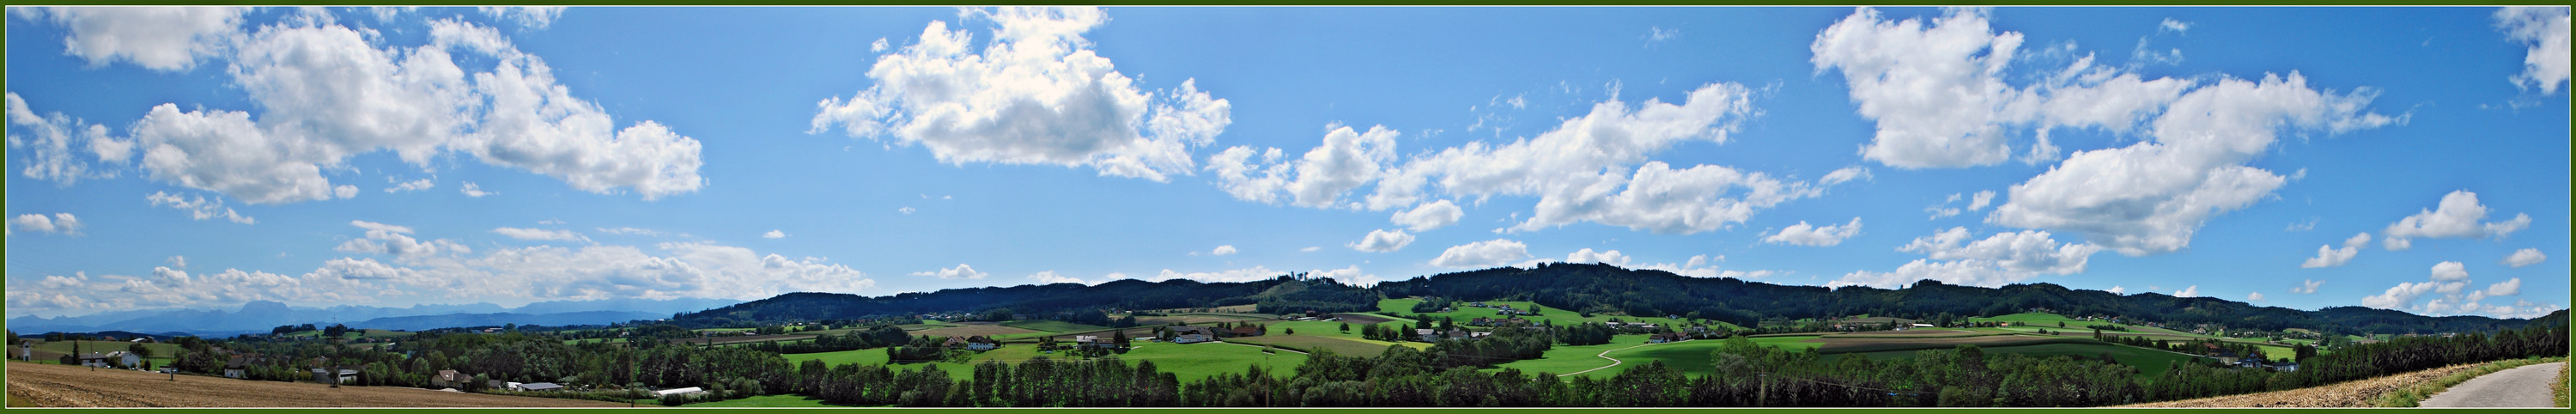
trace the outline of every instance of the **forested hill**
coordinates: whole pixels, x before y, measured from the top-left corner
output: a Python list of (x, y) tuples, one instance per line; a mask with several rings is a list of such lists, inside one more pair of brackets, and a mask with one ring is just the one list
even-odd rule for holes
[[(1595, 312), (1622, 312), (1633, 315), (1680, 315), (1722, 320), (1746, 326), (1768, 317), (1803, 318), (1865, 314), (1926, 319), (1944, 313), (1959, 316), (2000, 315), (2038, 309), (2071, 316), (2101, 315), (2185, 325), (2215, 322), (2236, 329), (2280, 330), (2290, 328), (2322, 329), (2348, 333), (2396, 333), (2481, 332), (2522, 327), (2531, 321), (2473, 316), (2430, 317), (2389, 310), (2341, 306), (2312, 311), (2254, 305), (2208, 297), (2177, 297), (2156, 293), (2123, 295), (2091, 290), (2073, 290), (2047, 283), (2011, 285), (1995, 288), (1950, 285), (1928, 280), (1897, 290), (1857, 287), (1784, 286), (1729, 278), (1693, 278), (1656, 270), (1633, 270), (1598, 264), (1546, 264), (1532, 269), (1500, 268), (1437, 275), (1379, 284), (1374, 289), (1390, 297), (1441, 296), (1468, 299), (1522, 299), (1550, 307)], [(2543, 318), (2564, 321), (2564, 312)]]
[[(1329, 279), (1309, 279), (1293, 274), (1259, 281), (1206, 283), (1183, 279), (1154, 282), (1126, 279), (1089, 286), (1071, 283), (954, 289), (876, 297), (829, 293), (794, 293), (679, 316), (675, 322), (685, 326), (725, 326), (749, 323), (843, 319), (935, 313), (978, 313), (1005, 309), (1025, 315), (1047, 314), (1062, 311), (1105, 309), (1165, 309), (1243, 305), (1349, 303), (1364, 303), (1372, 309), (1378, 295)], [(1317, 307), (1326, 311), (1355, 309), (1333, 309), (1327, 305)]]
[[(2208, 322), (2242, 330), (2316, 329), (2345, 333), (2487, 332), (2524, 326), (2534, 321), (2468, 316), (2433, 317), (2364, 307), (2338, 307), (2312, 311), (2262, 306), (2208, 297), (2176, 297), (2158, 293), (2119, 294), (2040, 283), (1987, 288), (1922, 281), (1905, 288), (1788, 286), (1726, 278), (1694, 278), (1657, 270), (1634, 270), (1599, 264), (1546, 264), (1528, 269), (1507, 267), (1445, 274), (1382, 283), (1367, 289), (1292, 274), (1260, 281), (1211, 283), (1183, 280), (1156, 282), (1121, 280), (1090, 286), (1069, 283), (956, 289), (878, 297), (821, 293), (795, 293), (679, 316), (678, 324), (696, 327), (943, 313), (980, 313), (1002, 309), (1043, 318), (1065, 311), (1108, 309), (1157, 309), (1259, 305), (1259, 312), (1278, 313), (1312, 310), (1331, 312), (1373, 310), (1379, 297), (1437, 296), (1473, 300), (1528, 300), (1548, 307), (1587, 312), (1700, 317), (1754, 327), (1763, 318), (1837, 317), (1862, 314), (1927, 319), (1943, 314), (1955, 316), (1992, 316), (2037, 310), (2072, 316), (2111, 316), (2183, 327)], [(2565, 324), (2564, 311), (2539, 320)]]

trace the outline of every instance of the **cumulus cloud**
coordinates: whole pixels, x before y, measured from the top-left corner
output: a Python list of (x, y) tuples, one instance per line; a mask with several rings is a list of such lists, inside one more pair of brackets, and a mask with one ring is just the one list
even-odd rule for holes
[(1968, 209), (1972, 211), (1981, 210), (1990, 205), (1996, 193), (1991, 190), (1983, 190), (1976, 193)]
[(2524, 62), (2524, 71), (2509, 78), (2516, 86), (2526, 89), (2537, 87), (2546, 95), (2552, 94), (2569, 79), (2570, 51), (2570, 11), (2565, 5), (2544, 7), (2507, 7), (2497, 10), (2493, 16), (2496, 26), (2507, 34), (2508, 39), (2528, 47)]
[(495, 195), (499, 193), (481, 190), (478, 184), (471, 182), (464, 182), (459, 192), (470, 197), (478, 198), (490, 195)]
[(2515, 251), (2505, 258), (2501, 263), (2517, 268), (2540, 263), (2546, 260), (2547, 256), (2535, 248), (2526, 248)]
[(29, 231), (43, 233), (58, 233), (70, 235), (80, 235), (82, 224), (75, 216), (69, 213), (57, 213), (51, 216), (40, 214), (23, 214), (8, 220), (8, 225), (11, 232), (18, 231)]
[(1239, 251), (1234, 246), (1228, 245), (1222, 245), (1215, 248), (1211, 251), (1211, 255), (1218, 255), (1218, 256), (1235, 254)]
[(2126, 255), (2137, 256), (2175, 252), (2188, 246), (2191, 236), (2213, 217), (2244, 208), (2269, 196), (2287, 180), (2272, 172), (2244, 165), (2271, 147), (2282, 129), (2319, 130), (2338, 133), (2390, 124), (2399, 120), (2361, 110), (2376, 93), (2367, 90), (2345, 95), (2308, 88), (2305, 77), (2293, 71), (2287, 78), (2269, 75), (2258, 82), (2228, 78), (2176, 98), (2152, 124), (2149, 140), (2123, 147), (2077, 152), (2049, 171), (2010, 188), (2011, 199), (1996, 209), (1987, 222), (2007, 226), (2071, 231)]
[(2366, 246), (2372, 237), (2366, 232), (2357, 234), (2344, 242), (2342, 249), (2336, 249), (2329, 246), (2320, 246), (2317, 257), (2309, 258), (2300, 265), (2303, 268), (2339, 267), (2347, 263), (2356, 256), (2361, 246)]
[(562, 6), (477, 6), (480, 12), (497, 20), (514, 22), (527, 27), (538, 29), (547, 28), (567, 8)]
[(1410, 244), (1416, 237), (1402, 230), (1384, 230), (1373, 230), (1361, 240), (1345, 245), (1355, 250), (1376, 253), (1384, 253), (1396, 251)]
[(2389, 225), (2383, 232), (2385, 247), (2391, 250), (2403, 250), (2411, 247), (2411, 238), (2501, 238), (2528, 227), (2532, 220), (2527, 214), (2518, 213), (2513, 219), (2499, 222), (2482, 222), (2488, 216), (2489, 208), (2480, 203), (2476, 194), (2464, 189), (2446, 194), (2439, 203), (2437, 210), (2423, 210)]
[(2250, 302), (2260, 302), (2265, 301), (2265, 297), (2261, 293), (2257, 292), (2253, 292), (2248, 294), (2247, 299)]
[(1819, 179), (1818, 184), (1829, 186), (1835, 185), (1857, 179), (1868, 179), (1872, 177), (1867, 169), (1855, 166), (1838, 169), (1830, 172)]
[(762, 234), (762, 238), (777, 239), (787, 237), (787, 234), (775, 229)]
[(2175, 292), (2173, 296), (2186, 298), (2191, 297), (2196, 297), (2200, 296), (2197, 290), (2197, 286), (2193, 285), (2181, 290)]
[(588, 238), (570, 230), (553, 230), (522, 228), (502, 227), (491, 230), (495, 233), (516, 239), (525, 240), (587, 241)]
[(837, 96), (819, 102), (809, 133), (821, 133), (839, 125), (851, 136), (884, 139), (928, 148), (938, 160), (956, 165), (971, 162), (1089, 166), (1103, 175), (1165, 181), (1168, 174), (1190, 174), (1195, 166), (1188, 149), (1209, 144), (1230, 122), (1230, 103), (1198, 90), (1192, 78), (1173, 90), (1148, 93), (1096, 52), (1082, 35), (1109, 20), (1099, 8), (1009, 8), (967, 10), (965, 18), (989, 20), (997, 26), (979, 51), (970, 44), (974, 34), (964, 29), (950, 30), (942, 20), (929, 23), (916, 42), (881, 56), (865, 75), (875, 84), (845, 99)]
[(6, 95), (8, 125), (27, 132), (9, 134), (7, 141), (11, 149), (22, 156), (17, 162), (24, 167), (20, 173), (29, 178), (52, 181), (64, 186), (75, 184), (81, 179), (114, 177), (116, 170), (97, 167), (83, 156), (91, 156), (102, 162), (129, 163), (133, 141), (110, 136), (105, 126), (90, 124), (55, 112), (39, 117), (18, 94), (9, 91)]
[(913, 276), (932, 276), (943, 279), (982, 279), (989, 274), (977, 271), (964, 263), (952, 268), (945, 268), (934, 271), (927, 271), (910, 273)]
[(1851, 221), (1843, 225), (1810, 226), (1804, 220), (1763, 238), (1765, 242), (1776, 244), (1785, 244), (1805, 246), (1833, 246), (1859, 233), (1861, 226), (1861, 219), (1856, 217)]
[(1331, 125), (1321, 145), (1288, 162), (1280, 162), (1282, 152), (1275, 147), (1260, 151), (1264, 159), (1257, 163), (1250, 160), (1254, 152), (1250, 147), (1235, 146), (1210, 157), (1206, 169), (1217, 173), (1219, 187), (1240, 200), (1275, 203), (1281, 200), (1280, 193), (1285, 193), (1292, 204), (1305, 207), (1342, 207), (1342, 195), (1381, 177), (1391, 169), (1396, 153), (1396, 138), (1401, 132), (1375, 125), (1363, 134), (1347, 126)]
[(2481, 302), (2486, 298), (2519, 295), (2522, 280), (2515, 278), (2489, 285), (2486, 289), (2474, 290), (2465, 289), (2473, 283), (2462, 262), (2448, 261), (2433, 265), (2428, 280), (2421, 282), (2405, 282), (2386, 290), (2381, 294), (2363, 298), (2364, 306), (2383, 309), (2399, 309), (2428, 314), (2474, 314), (2481, 313), (2499, 317), (2529, 317), (2558, 309), (2555, 305), (2536, 305), (2524, 300), (2518, 300), (2512, 305), (2488, 305)]
[(1529, 258), (1526, 245), (1520, 242), (1506, 239), (1495, 239), (1450, 247), (1429, 263), (1436, 266), (1455, 268), (1481, 268), (1498, 266)]
[[(427, 46), (376, 48), (361, 31), (326, 23), (270, 26), (242, 34), (228, 58), (233, 81), (262, 111), (255, 117), (249, 112), (214, 109), (180, 110), (177, 104), (156, 105), (132, 129), (145, 173), (153, 179), (220, 193), (257, 205), (325, 200), (342, 192), (319, 172), (340, 167), (353, 155), (388, 149), (407, 163), (427, 170), (432, 156), (451, 151), (469, 152), (486, 163), (553, 176), (575, 188), (600, 194), (632, 189), (647, 199), (694, 191), (701, 186), (697, 141), (648, 120), (620, 131), (598, 106), (570, 95), (540, 58), (520, 52), (495, 30), (452, 20), (432, 21)], [(450, 52), (485, 55), (497, 62), (490, 71), (468, 72)]]
[(2187, 32), (2193, 24), (2188, 22), (2179, 21), (2171, 18), (2167, 18), (2162, 20), (2159, 26), (2159, 33), (2163, 33), (2168, 32), (2182, 34)]
[(2292, 288), (2291, 293), (2308, 294), (2312, 294), (2316, 292), (2318, 288), (2322, 285), (2323, 281), (2319, 280), (2303, 280), (2300, 285)]
[(94, 68), (121, 60), (156, 71), (184, 71), (195, 66), (200, 59), (221, 54), (234, 36), (248, 7), (14, 7), (9, 10), (22, 18), (35, 21), (50, 21), (64, 26), (69, 33), (64, 40), (65, 54), (83, 58)]
[(2044, 274), (2068, 275), (2083, 272), (2091, 255), (2105, 248), (2087, 243), (2062, 243), (2054, 240), (2047, 231), (2026, 231), (1995, 234), (1984, 239), (1969, 241), (1974, 236), (1963, 227), (1955, 227), (1929, 236), (1917, 238), (1896, 250), (1926, 254), (1926, 258), (1912, 261), (1891, 272), (1855, 271), (1829, 283), (1828, 286), (1860, 285), (1887, 288), (1902, 287), (1915, 281), (1927, 279), (1962, 285), (1995, 286), (2017, 282)]
[(2115, 286), (2105, 291), (2115, 294), (2125, 294), (2125, 288), (2121, 286)]
[(1394, 224), (1404, 226), (1416, 232), (1426, 231), (1454, 224), (1463, 216), (1463, 211), (1449, 200), (1440, 200), (1430, 203), (1422, 204), (1412, 209), (1395, 213), (1390, 219)]
[(1027, 278), (1040, 285), (1061, 283), (1071, 283), (1091, 285), (1100, 283), (1102, 281), (1086, 281), (1082, 279), (1060, 275), (1051, 270), (1049, 271), (1043, 271), (1027, 276)]
[(425, 178), (412, 181), (399, 183), (394, 186), (385, 188), (383, 191), (389, 193), (393, 193), (423, 190), (435, 187), (435, 182), (430, 179)]
[(158, 191), (145, 197), (155, 207), (168, 207), (187, 212), (196, 220), (205, 220), (219, 217), (236, 223), (247, 224), (256, 224), (255, 218), (242, 215), (230, 208), (224, 206), (220, 199), (211, 200), (201, 196), (183, 196)]

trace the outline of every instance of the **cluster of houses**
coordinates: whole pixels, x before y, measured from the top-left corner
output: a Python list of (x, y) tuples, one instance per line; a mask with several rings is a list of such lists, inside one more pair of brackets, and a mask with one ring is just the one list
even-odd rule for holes
[(1175, 326), (1164, 329), (1170, 336), (1169, 342), (1180, 344), (1210, 342), (1222, 337), (1234, 337), (1259, 336), (1265, 333), (1262, 327), (1254, 325), (1246, 324), (1228, 328), (1223, 328), (1204, 326)]
[(139, 355), (123, 351), (113, 351), (105, 353), (83, 353), (77, 358), (80, 365), (89, 367), (106, 368), (134, 368), (142, 366), (142, 359)]
[(1436, 342), (1446, 339), (1478, 339), (1489, 336), (1492, 332), (1482, 331), (1469, 331), (1454, 328), (1446, 331), (1434, 329), (1414, 329), (1418, 340), (1425, 342)]
[[(1494, 304), (1490, 305), (1484, 302), (1473, 302), (1467, 305), (1473, 307), (1495, 309), (1499, 315), (1507, 316), (1520, 315), (1529, 315), (1535, 313), (1522, 309), (1517, 309), (1508, 304)], [(1449, 309), (1443, 309), (1445, 313)]]
[(965, 336), (963, 337), (949, 337), (943, 344), (944, 347), (953, 348), (960, 348), (975, 351), (985, 351), (998, 348), (999, 342), (987, 336)]

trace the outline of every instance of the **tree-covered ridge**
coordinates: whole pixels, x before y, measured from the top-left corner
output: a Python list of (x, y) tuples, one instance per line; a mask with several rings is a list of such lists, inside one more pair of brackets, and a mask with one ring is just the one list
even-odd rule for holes
[(1656, 270), (1634, 270), (1599, 264), (1547, 264), (1528, 269), (1508, 267), (1437, 275), (1378, 284), (1374, 289), (1390, 297), (1425, 296), (1527, 300), (1550, 307), (1587, 312), (1617, 312), (1648, 316), (1677, 315), (1718, 320), (1753, 327), (1763, 318), (1822, 318), (1864, 314), (1922, 319), (1942, 315), (2001, 315), (2037, 309), (2065, 315), (2117, 317), (2172, 326), (2214, 324), (2236, 329), (2273, 330), (2301, 328), (2343, 333), (2400, 333), (2488, 332), (2524, 326), (2525, 320), (2467, 316), (2430, 317), (2389, 310), (2345, 306), (2312, 311), (2260, 306), (2208, 297), (2176, 297), (2157, 293), (2121, 294), (2090, 290), (2074, 290), (2048, 283), (2018, 284), (1995, 288), (1951, 285), (1926, 279), (1904, 289), (1882, 289), (1858, 286), (1835, 288), (1778, 285), (1727, 278), (1693, 278)]
[[(1036, 316), (1068, 311), (1108, 309), (1157, 309), (1249, 305), (1264, 301), (1263, 294), (1285, 283), (1324, 283), (1342, 286), (1327, 279), (1308, 281), (1285, 275), (1278, 278), (1247, 282), (1205, 283), (1183, 279), (1155, 282), (1120, 280), (1089, 286), (1071, 283), (953, 289), (872, 297), (848, 294), (800, 292), (679, 316), (673, 321), (684, 326), (701, 327), (834, 319), (859, 319), (877, 316), (912, 315), (939, 313), (977, 313), (1006, 308), (1017, 314)], [(1274, 295), (1266, 298), (1302, 302), (1342, 297), (1333, 294), (1347, 289), (1307, 289), (1315, 294)], [(1365, 296), (1368, 304), (1377, 300), (1373, 294)]]

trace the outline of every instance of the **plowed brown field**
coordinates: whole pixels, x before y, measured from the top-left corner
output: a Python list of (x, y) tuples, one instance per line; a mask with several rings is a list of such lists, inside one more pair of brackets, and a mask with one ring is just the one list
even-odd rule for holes
[(625, 407), (629, 404), (579, 400), (474, 394), (399, 387), (343, 387), (335, 389), (323, 384), (239, 380), (214, 377), (179, 375), (174, 382), (170, 375), (126, 370), (96, 370), (73, 366), (11, 362), (6, 364), (8, 406), (49, 407)]

